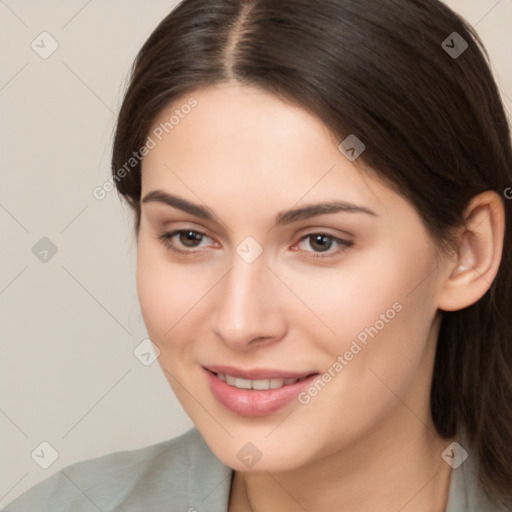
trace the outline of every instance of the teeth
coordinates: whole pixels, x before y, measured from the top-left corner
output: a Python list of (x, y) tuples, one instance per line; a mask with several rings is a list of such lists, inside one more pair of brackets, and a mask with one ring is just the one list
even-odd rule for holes
[(271, 389), (276, 389), (281, 387), (284, 386), (284, 379), (274, 378), (276, 379), (271, 379), (269, 380)]
[(218, 372), (217, 377), (228, 384), (228, 385), (236, 387), (240, 389), (249, 389), (260, 390), (277, 389), (287, 385), (291, 385), (303, 379), (295, 378), (285, 378), (287, 379), (278, 378), (254, 380), (239, 378), (224, 374)]
[(261, 390), (266, 390), (270, 388), (270, 384), (269, 379), (263, 379), (261, 380), (253, 380), (251, 384), (252, 389)]
[(235, 387), (239, 388), (240, 389), (251, 389), (251, 380), (240, 378), (236, 378), (235, 381)]

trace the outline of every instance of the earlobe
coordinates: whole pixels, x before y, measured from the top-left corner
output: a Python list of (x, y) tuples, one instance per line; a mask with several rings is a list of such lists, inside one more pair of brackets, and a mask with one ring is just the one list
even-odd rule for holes
[(448, 275), (441, 292), (438, 306), (441, 310), (450, 311), (460, 310), (477, 302), (489, 289), (497, 274), (501, 260), (502, 254), (505, 223), (504, 207), (501, 196), (493, 191), (486, 191), (474, 197), (470, 202), (464, 213), (465, 225), (460, 234), (457, 256), (448, 266), (447, 271)]

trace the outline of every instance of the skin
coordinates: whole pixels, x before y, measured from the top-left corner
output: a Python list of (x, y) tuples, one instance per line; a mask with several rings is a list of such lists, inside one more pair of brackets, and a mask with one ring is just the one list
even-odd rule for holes
[[(429, 400), (434, 357), (442, 309), (459, 309), (483, 296), (498, 269), (503, 225), (499, 201), (492, 194), (478, 198), (467, 213), (477, 235), (460, 239), (464, 250), (446, 254), (437, 249), (411, 203), (382, 184), (360, 160), (351, 163), (338, 149), (339, 140), (332, 136), (320, 121), (303, 110), (257, 89), (229, 83), (192, 92), (199, 104), (143, 158), (142, 197), (157, 189), (209, 208), (218, 220), (208, 221), (159, 202), (143, 202), (138, 237), (137, 284), (142, 312), (149, 336), (160, 351), (159, 362), (178, 399), (215, 455), (233, 470), (229, 512), (281, 510), (293, 511), (443, 511), (448, 497), (451, 469), (440, 456), (452, 440), (439, 438), (431, 420)], [(224, 408), (211, 394), (201, 366), (220, 363), (245, 368), (265, 367), (323, 373), (347, 350), (357, 335), (398, 302), (402, 308), (307, 406), (295, 400), (274, 414), (256, 418), (242, 417)], [(274, 217), (285, 209), (338, 199), (371, 209), (376, 215), (348, 212), (321, 215), (284, 226), (274, 226)], [(235, 249), (249, 235), (264, 249), (253, 263), (246, 263)], [(192, 230), (206, 235), (193, 246), (178, 235), (162, 244), (158, 234), (179, 229)], [(262, 458), (250, 469), (236, 455), (248, 441), (262, 453)], [(340, 246), (331, 238), (324, 253), (311, 235), (320, 234), (351, 241), (352, 246)], [(174, 110), (185, 103), (190, 94), (163, 111), (154, 122), (155, 127), (169, 119)], [(171, 250), (170, 245), (196, 254), (185, 256)]]

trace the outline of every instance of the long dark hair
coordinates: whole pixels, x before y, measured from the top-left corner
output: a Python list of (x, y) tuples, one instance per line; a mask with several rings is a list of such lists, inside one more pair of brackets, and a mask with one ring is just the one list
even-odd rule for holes
[[(135, 152), (145, 145), (152, 124), (162, 109), (195, 89), (227, 81), (259, 87), (316, 115), (340, 141), (354, 133), (367, 147), (360, 158), (415, 207), (433, 238), (443, 247), (455, 228), (463, 225), (463, 211), (472, 197), (488, 189), (502, 194), (512, 183), (512, 154), (510, 130), (497, 87), (489, 69), (487, 53), (474, 30), (438, 0), (184, 0), (158, 25), (137, 56), (119, 116), (113, 149), (112, 176), (117, 188), (134, 210), (136, 234), (140, 222), (141, 162), (125, 166)], [(471, 445), (471, 453), (479, 462), (479, 480), (485, 492), (497, 503), (512, 498), (512, 355), (511, 330), (512, 308), (512, 201), (505, 201), (506, 229), (502, 261), (498, 275), (483, 298), (471, 306), (457, 312), (443, 312), (431, 390), (431, 414), (440, 436), (450, 438), (464, 430)]]

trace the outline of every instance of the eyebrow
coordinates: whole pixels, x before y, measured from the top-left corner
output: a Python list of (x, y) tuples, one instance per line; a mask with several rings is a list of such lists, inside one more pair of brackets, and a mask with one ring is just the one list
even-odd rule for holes
[[(332, 214), (341, 212), (356, 213), (362, 213), (373, 216), (378, 217), (378, 214), (368, 208), (343, 201), (331, 201), (312, 204), (297, 208), (282, 211), (277, 214), (275, 220), (275, 225), (280, 226), (287, 225), (299, 221), (326, 214)], [(141, 201), (143, 203), (157, 202), (172, 207), (176, 208), (202, 219), (210, 221), (215, 221), (218, 217), (209, 209), (203, 206), (191, 202), (187, 200), (160, 190), (154, 190), (146, 194)]]

